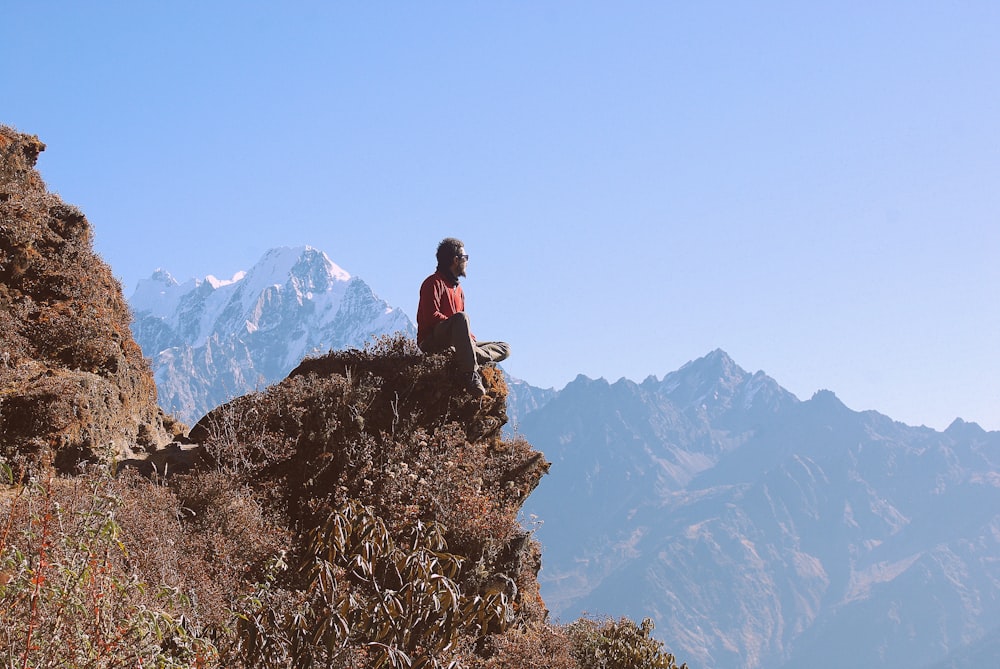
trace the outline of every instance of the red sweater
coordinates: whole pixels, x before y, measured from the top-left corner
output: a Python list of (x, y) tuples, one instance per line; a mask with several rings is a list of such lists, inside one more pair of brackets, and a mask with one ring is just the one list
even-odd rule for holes
[(464, 310), (464, 294), (461, 286), (439, 271), (426, 278), (421, 286), (417, 315), (417, 341), (421, 342), (428, 336), (437, 324)]

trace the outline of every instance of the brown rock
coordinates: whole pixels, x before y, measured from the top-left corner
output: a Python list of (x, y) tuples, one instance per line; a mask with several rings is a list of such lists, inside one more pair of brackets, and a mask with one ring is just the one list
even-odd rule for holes
[(156, 391), (151, 372), (129, 330), (130, 313), (120, 285), (105, 262), (93, 252), (91, 227), (83, 213), (47, 190), (34, 165), (45, 145), (36, 138), (0, 125), (0, 457), (25, 466), (44, 456), (66, 472), (82, 460), (112, 462), (171, 442), (163, 424), (164, 418), (156, 403)]
[(450, 551), (468, 557), (470, 565), (480, 565), (460, 578), (463, 590), (487, 592), (494, 583), (509, 583), (527, 617), (541, 621), (545, 615), (544, 607), (537, 605), (539, 548), (516, 520), (521, 506), (550, 466), (523, 438), (505, 439), (500, 430), (506, 419), (506, 385), (499, 369), (483, 369), (483, 381), (488, 393), (482, 398), (471, 396), (454, 370), (448, 355), (422, 355), (410, 339), (388, 339), (366, 351), (343, 351), (305, 360), (281, 383), (236, 399), (211, 411), (191, 431), (191, 439), (203, 444), (210, 464), (239, 475), (239, 481), (258, 491), (261, 500), (297, 527), (312, 527), (353, 499), (371, 506), (393, 531), (401, 531), (416, 521), (442, 523)]

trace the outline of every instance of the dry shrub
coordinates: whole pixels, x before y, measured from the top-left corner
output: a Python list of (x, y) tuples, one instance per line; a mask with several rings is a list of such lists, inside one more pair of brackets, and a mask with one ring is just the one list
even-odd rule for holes
[(237, 645), (234, 612), (265, 578), (268, 565), (285, 550), (289, 531), (266, 519), (253, 495), (218, 472), (203, 472), (173, 479), (169, 486), (140, 477), (128, 471), (116, 479), (103, 470), (92, 469), (75, 478), (58, 478), (50, 468), (46, 479), (8, 488), (0, 500), (0, 654), (4, 666), (135, 666), (140, 662), (156, 666), (234, 666)]
[[(648, 634), (650, 627), (624, 621), (602, 625), (586, 620), (563, 629), (550, 626), (538, 591), (539, 545), (516, 523), (516, 513), (547, 466), (527, 442), (482, 431), (496, 406), (487, 402), (469, 407), (463, 397), (439, 400), (448, 411), (435, 422), (428, 411), (417, 421), (405, 416), (405, 396), (394, 390), (390, 409), (379, 408), (386, 388), (401, 384), (385, 366), (378, 382), (359, 364), (348, 374), (302, 374), (267, 392), (236, 401), (214, 414), (210, 468), (154, 482), (127, 472), (117, 479), (93, 470), (70, 480), (49, 476), (44, 483), (11, 487), (0, 515), (0, 620), (10, 663), (62, 663), (74, 666), (137, 665), (223, 667), (440, 667), (498, 669), (502, 667), (591, 668), (675, 667)], [(438, 362), (397, 369), (404, 383), (425, 384)], [(72, 640), (63, 645), (38, 639)], [(462, 422), (450, 417), (471, 411)]]
[(573, 655), (581, 669), (634, 669), (640, 667), (644, 669), (687, 669), (687, 664), (677, 665), (674, 656), (663, 649), (663, 644), (650, 636), (655, 624), (647, 617), (640, 624), (623, 617), (616, 621), (609, 618), (601, 620), (583, 618), (567, 626), (565, 630), (570, 640)]
[[(413, 527), (439, 526), (443, 541), (461, 566), (452, 579), (464, 597), (479, 598), (502, 595), (510, 599), (510, 610), (520, 624), (542, 620), (546, 614), (538, 594), (537, 571), (540, 566), (538, 546), (519, 525), (516, 514), (548, 466), (524, 439), (505, 440), (500, 432), (505, 418), (506, 389), (500, 373), (489, 369), (483, 375), (491, 393), (480, 402), (458, 387), (447, 356), (426, 356), (417, 352), (411, 340), (400, 337), (383, 340), (364, 351), (339, 352), (306, 361), (282, 383), (236, 400), (210, 413), (192, 431), (192, 437), (206, 445), (211, 463), (233, 481), (252, 490), (266, 517), (280, 518), (306, 533), (359, 502), (384, 524), (391, 540), (402, 546)], [(278, 571), (260, 601), (269, 601), (253, 618), (277, 623), (310, 601), (296, 596), (309, 591), (308, 582), (296, 581), (291, 571)], [(486, 638), (501, 630), (484, 627), (476, 633), (466, 630), (461, 645), (486, 653)], [(309, 553), (308, 545), (293, 542), (287, 559), (294, 563)], [(352, 649), (377, 658), (380, 652), (361, 644)]]
[(168, 486), (155, 484), (132, 474), (128, 476), (121, 522), (124, 534), (134, 546), (135, 563), (146, 579), (194, 594), (190, 614), (204, 633), (216, 642), (222, 653), (234, 641), (227, 630), (231, 626), (233, 609), (240, 598), (252, 590), (255, 581), (262, 579), (269, 561), (286, 549), (289, 533), (275, 518), (266, 518), (263, 510), (250, 491), (221, 472), (209, 471), (172, 477)]
[(469, 669), (579, 669), (579, 665), (573, 656), (569, 638), (563, 629), (544, 623), (533, 623), (526, 626), (513, 628), (500, 635), (492, 636), (489, 641), (490, 649), (488, 658), (474, 658), (468, 666)]
[(199, 606), (206, 623), (218, 629), (229, 623), (238, 599), (250, 592), (255, 582), (263, 579), (269, 562), (288, 547), (289, 533), (279, 517), (265, 517), (264, 510), (246, 487), (219, 472), (207, 472), (181, 476), (173, 486), (180, 501), (184, 532), (185, 561), (191, 586), (199, 595)]
[(463, 590), (458, 580), (466, 558), (450, 553), (439, 524), (415, 522), (397, 538), (391, 534), (386, 523), (370, 508), (353, 500), (310, 533), (296, 573), (303, 579), (302, 597), (294, 611), (279, 612), (266, 604), (271, 593), (266, 587), (247, 600), (248, 608), (240, 617), (241, 658), (247, 666), (266, 667), (350, 666), (354, 668), (395, 666), (428, 669), (458, 666), (470, 653), (472, 640), (504, 629), (515, 619), (510, 592), (501, 586), (482, 593)]
[[(499, 373), (492, 376), (490, 396), (479, 402), (458, 388), (444, 356), (424, 356), (406, 350), (413, 342), (401, 337), (387, 340), (370, 351), (339, 352), (306, 361), (283, 382), (264, 391), (240, 398), (209, 413), (191, 432), (192, 439), (205, 443), (220, 468), (234, 473), (256, 488), (275, 488), (291, 515), (303, 518), (320, 509), (324, 515), (348, 498), (369, 499), (377, 507), (387, 494), (392, 502), (381, 504), (380, 513), (390, 519), (399, 507), (418, 506), (423, 520), (438, 518), (438, 512), (453, 505), (446, 499), (432, 499), (425, 487), (447, 489), (449, 497), (476, 510), (492, 507), (507, 511), (520, 505), (545, 471), (545, 461), (523, 440), (505, 441), (499, 432), (506, 418), (505, 406), (506, 388)], [(482, 488), (490, 503), (475, 500), (474, 488)]]
[[(4, 666), (61, 666), (88, 667), (147, 666), (176, 667), (206, 666), (216, 657), (213, 645), (194, 630), (184, 615), (191, 610), (184, 592), (159, 583), (148, 583), (137, 569), (117, 516), (124, 503), (117, 485), (105, 472), (91, 472), (71, 480), (57, 479), (50, 468), (45, 479), (7, 487), (0, 506), (0, 659)], [(12, 470), (5, 466), (1, 469), (9, 479)]]

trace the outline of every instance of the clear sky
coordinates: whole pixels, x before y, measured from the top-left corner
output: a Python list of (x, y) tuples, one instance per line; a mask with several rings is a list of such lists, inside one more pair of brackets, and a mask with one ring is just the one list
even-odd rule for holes
[(579, 374), (608, 379), (658, 377), (719, 347), (749, 371), (763, 370), (802, 399), (828, 388), (853, 410), (878, 410), (901, 422), (943, 429), (956, 417), (1000, 430), (1000, 4), (994, 0), (611, 2), (60, 2), (8, 0), (0, 16), (0, 120), (47, 143), (38, 165), (50, 188), (84, 211), (95, 229), (95, 245), (130, 292), (160, 266), (180, 280), (210, 274), (226, 279), (275, 246), (314, 245), (413, 318), (420, 281), (433, 270), (435, 245), (445, 235), (463, 238), (470, 257), (466, 304), (477, 336), (513, 344), (507, 371), (537, 386), (560, 388)]

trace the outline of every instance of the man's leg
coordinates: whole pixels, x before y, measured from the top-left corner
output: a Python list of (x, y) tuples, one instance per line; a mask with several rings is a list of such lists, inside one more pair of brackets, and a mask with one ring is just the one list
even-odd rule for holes
[(455, 357), (460, 373), (467, 388), (474, 396), (480, 397), (487, 394), (478, 372), (478, 363), (497, 361), (506, 358), (509, 353), (509, 346), (501, 342), (487, 342), (490, 346), (480, 351), (472, 341), (468, 317), (464, 312), (459, 312), (435, 327), (424, 348), (426, 352), (442, 351), (451, 346), (455, 348)]
[(477, 364), (496, 363), (501, 362), (509, 357), (510, 353), (510, 346), (505, 342), (474, 342), (475, 356)]
[(438, 324), (432, 332), (431, 339), (428, 349), (434, 351), (442, 351), (450, 346), (454, 347), (456, 351), (456, 361), (461, 372), (468, 373), (476, 370), (477, 366), (476, 356), (471, 338), (468, 318), (464, 311), (453, 315), (449, 319)]

